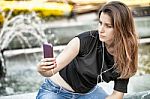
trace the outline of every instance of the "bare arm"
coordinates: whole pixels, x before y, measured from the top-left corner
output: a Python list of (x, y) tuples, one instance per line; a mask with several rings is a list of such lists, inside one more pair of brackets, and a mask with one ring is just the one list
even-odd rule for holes
[(55, 73), (62, 69), (63, 68), (68, 64), (76, 57), (79, 52), (79, 47), (80, 43), (79, 38), (75, 37), (77, 38), (72, 39), (68, 44), (61, 54), (57, 57), (56, 61), (57, 65), (57, 68), (55, 68)]
[(77, 55), (79, 51), (80, 42), (78, 37), (74, 38), (70, 41), (62, 52), (58, 55), (56, 59), (54, 58), (47, 58), (40, 60), (43, 61), (39, 63), (38, 66), (38, 72), (42, 75), (46, 77), (50, 77), (51, 76), (59, 71), (72, 61)]
[(106, 97), (106, 99), (123, 99), (124, 93), (114, 90), (112, 94)]

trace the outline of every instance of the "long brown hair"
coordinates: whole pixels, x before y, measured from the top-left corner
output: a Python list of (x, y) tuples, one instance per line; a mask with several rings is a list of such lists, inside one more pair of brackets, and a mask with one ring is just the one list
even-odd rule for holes
[(138, 64), (138, 43), (137, 34), (135, 31), (135, 29), (133, 17), (131, 12), (129, 8), (124, 4), (118, 1), (113, 1), (108, 3), (101, 8), (99, 12), (99, 17), (100, 19), (101, 12), (108, 14), (111, 18), (112, 23), (114, 30), (114, 40), (112, 45), (114, 46), (114, 61), (117, 63), (116, 68), (117, 70), (120, 74), (120, 78), (128, 78), (132, 76), (136, 73)]

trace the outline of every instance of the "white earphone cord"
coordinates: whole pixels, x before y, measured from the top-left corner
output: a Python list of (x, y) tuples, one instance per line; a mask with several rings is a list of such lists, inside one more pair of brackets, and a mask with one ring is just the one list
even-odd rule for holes
[(102, 54), (103, 52), (102, 57), (102, 64), (101, 68), (100, 73), (97, 77), (97, 85), (99, 82), (99, 76), (101, 80), (102, 83), (104, 81), (102, 77), (102, 74), (107, 72), (113, 68), (114, 68), (115, 64), (114, 62), (114, 65), (110, 68), (108, 69), (103, 71), (104, 63), (104, 42), (102, 42), (102, 48), (103, 48), (102, 52), (103, 50)]

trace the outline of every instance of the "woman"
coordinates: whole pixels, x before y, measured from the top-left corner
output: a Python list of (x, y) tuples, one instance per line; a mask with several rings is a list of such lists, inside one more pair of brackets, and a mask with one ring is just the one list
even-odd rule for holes
[[(96, 30), (92, 31), (88, 31), (77, 36), (70, 41), (60, 55), (56, 58), (48, 58), (42, 59), (38, 66), (38, 70), (41, 75), (47, 77), (45, 81), (41, 87), (37, 96), (37, 99), (95, 99), (122, 99), (125, 92), (127, 92), (127, 87), (129, 78), (135, 74), (137, 70), (138, 48), (137, 38), (134, 27), (134, 23), (133, 18), (129, 9), (126, 5), (120, 2), (114, 1), (115, 2), (110, 2), (105, 5), (100, 9), (99, 14), (99, 22), (98, 31)], [(97, 85), (99, 83), (103, 81), (107, 82), (114, 81), (114, 90), (112, 94), (108, 95), (102, 88)]]

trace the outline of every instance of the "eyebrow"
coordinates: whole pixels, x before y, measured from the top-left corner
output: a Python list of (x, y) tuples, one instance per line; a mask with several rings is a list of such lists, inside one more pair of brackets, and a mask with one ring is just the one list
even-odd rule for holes
[[(110, 23), (104, 23), (107, 25), (113, 25)], [(99, 23), (101, 23), (103, 22), (99, 20)]]

